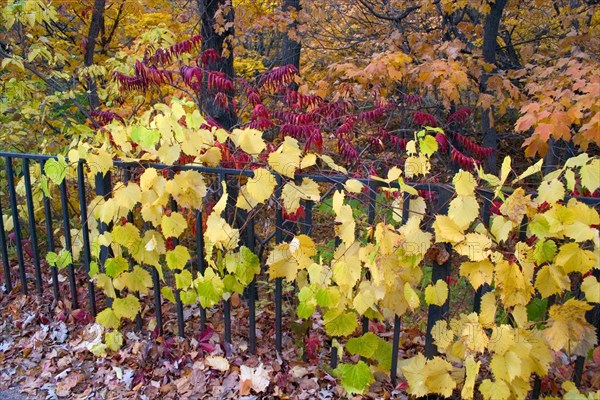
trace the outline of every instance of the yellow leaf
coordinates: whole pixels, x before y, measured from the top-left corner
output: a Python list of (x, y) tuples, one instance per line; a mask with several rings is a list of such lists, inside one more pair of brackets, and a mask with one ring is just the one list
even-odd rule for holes
[(524, 305), (528, 304), (534, 292), (531, 282), (525, 275), (517, 263), (511, 264), (507, 261), (503, 259), (496, 262), (495, 277), (497, 290), (505, 307), (511, 307), (517, 305)]
[(600, 158), (595, 158), (585, 165), (581, 167), (580, 173), (581, 179), (581, 184), (593, 194), (600, 186)]
[(442, 215), (438, 215), (433, 225), (435, 231), (436, 237), (436, 242), (446, 242), (454, 244), (458, 243), (464, 240), (465, 236), (463, 233), (463, 231), (450, 217)]
[(339, 261), (333, 265), (333, 279), (336, 284), (344, 289), (349, 290), (357, 283), (360, 278), (361, 272), (360, 264), (349, 264), (343, 261)]
[(248, 180), (246, 187), (248, 192), (254, 199), (258, 203), (262, 203), (271, 197), (275, 188), (277, 185), (277, 181), (271, 172), (264, 168), (259, 168), (254, 171), (254, 176)]
[(501, 213), (507, 216), (512, 221), (518, 224), (520, 224), (524, 215), (526, 214), (529, 209), (537, 208), (537, 204), (531, 199), (531, 195), (525, 195), (525, 192), (523, 188), (517, 188), (505, 201), (500, 208)]
[[(238, 140), (238, 144), (240, 148), (250, 155), (257, 156), (266, 148), (266, 144), (262, 138), (262, 132), (256, 129), (246, 128), (239, 133)], [(236, 129), (231, 133), (234, 135), (238, 129)]]
[(470, 172), (466, 171), (461, 171), (456, 173), (453, 179), (453, 183), (455, 188), (456, 194), (460, 196), (474, 196), (477, 183), (474, 176)]
[(570, 287), (570, 281), (568, 276), (559, 268), (552, 264), (543, 266), (538, 272), (536, 276), (535, 287), (544, 299), (555, 294), (560, 294)]
[(317, 161), (316, 155), (313, 153), (308, 153), (303, 157), (300, 165), (300, 169), (305, 169), (310, 167), (316, 164), (316, 159)]
[(482, 260), (475, 262), (463, 262), (460, 267), (460, 275), (466, 277), (472, 285), (474, 289), (478, 289), (483, 283), (491, 284), (493, 279), (494, 265), (488, 260)]
[(485, 328), (489, 328), (495, 325), (496, 314), (497, 308), (496, 300), (495, 296), (493, 292), (489, 292), (481, 297), (480, 311), (479, 316), (479, 323)]
[(344, 185), (346, 190), (349, 192), (354, 193), (359, 193), (361, 192), (363, 188), (363, 184), (359, 181), (355, 179), (350, 179), (346, 181)]
[(177, 238), (184, 232), (187, 227), (187, 223), (184, 217), (180, 213), (174, 212), (170, 216), (164, 215), (161, 220), (161, 228), (163, 233), (166, 238), (171, 237)]
[(469, 355), (465, 361), (465, 370), (466, 376), (465, 381), (463, 387), (461, 391), (461, 398), (469, 400), (473, 399), (473, 395), (475, 383), (482, 362), (475, 361), (473, 356)]
[(225, 358), (221, 356), (207, 356), (205, 359), (206, 364), (211, 368), (222, 372), (228, 371), (230, 367), (230, 365), (229, 361)]
[(200, 161), (204, 164), (212, 167), (216, 167), (220, 163), (222, 156), (221, 150), (217, 147), (211, 147), (198, 157)]
[(288, 243), (284, 243), (278, 245), (270, 252), (266, 262), (269, 267), (269, 279), (271, 280), (277, 278), (285, 278), (291, 282), (296, 278), (298, 272), (299, 266), (296, 260), (292, 255)]
[(409, 394), (420, 397), (429, 394), (437, 393), (443, 396), (448, 397), (452, 395), (453, 390), (456, 386), (456, 382), (452, 378), (450, 374), (453, 369), (452, 365), (438, 356), (428, 361), (422, 354), (419, 354), (412, 358), (408, 364), (401, 368), (404, 375), (407, 379), (409, 386), (408, 390)]
[(482, 234), (476, 233), (468, 233), (463, 241), (454, 247), (457, 253), (468, 257), (472, 261), (482, 261), (487, 259), (492, 242), (488, 237)]
[(203, 200), (207, 193), (207, 188), (203, 177), (199, 172), (191, 170), (182, 171), (177, 174), (170, 180), (166, 182), (165, 188), (166, 192), (172, 195), (174, 199), (180, 207), (192, 209), (194, 210), (202, 208)]
[(581, 249), (577, 243), (568, 243), (561, 246), (558, 254), (555, 260), (556, 265), (561, 266), (565, 273), (578, 272), (584, 274), (594, 267), (598, 261), (597, 256), (591, 251)]
[(513, 184), (526, 178), (534, 174), (539, 173), (540, 173), (543, 165), (543, 158), (533, 165), (529, 167), (512, 182)]
[(477, 201), (474, 197), (466, 196), (459, 196), (451, 201), (448, 212), (448, 216), (463, 230), (467, 228), (479, 215), (479, 205)]
[(140, 186), (143, 192), (144, 191), (149, 190), (153, 186), (155, 181), (157, 180), (158, 176), (157, 170), (153, 168), (147, 168), (142, 174), (140, 177)]
[(479, 387), (479, 390), (485, 400), (506, 400), (510, 398), (511, 394), (510, 389), (504, 381), (500, 380), (493, 381), (486, 379), (482, 381)]
[(425, 300), (427, 304), (440, 306), (444, 305), (448, 297), (448, 286), (445, 281), (440, 279), (436, 282), (435, 286), (431, 285), (427, 286), (425, 290)]
[(124, 298), (118, 298), (114, 299), (113, 303), (112, 308), (115, 314), (119, 318), (126, 318), (130, 320), (134, 320), (136, 316), (141, 310), (141, 306), (139, 301), (136, 297), (131, 294)]
[(418, 353), (415, 357), (412, 357), (408, 363), (404, 366), (401, 369), (408, 382), (408, 392), (412, 395), (418, 397), (425, 396), (430, 393), (426, 383), (427, 376), (423, 372), (428, 361), (422, 353)]
[(572, 354), (585, 355), (597, 342), (596, 332), (593, 326), (589, 324), (585, 318), (585, 313), (593, 307), (586, 302), (571, 298), (561, 305), (554, 305), (550, 308), (549, 315), (551, 319), (548, 327), (542, 332), (552, 350), (557, 351), (563, 349), (568, 351)]
[(329, 168), (334, 171), (339, 172), (343, 174), (347, 174), (347, 170), (344, 167), (337, 165), (331, 157), (327, 155), (320, 155), (321, 160), (324, 161)]
[(181, 146), (177, 143), (173, 143), (172, 145), (168, 145), (165, 143), (163, 143), (158, 150), (157, 153), (161, 162), (168, 165), (174, 164), (179, 158), (181, 153)]
[(334, 192), (332, 207), (336, 215), (335, 223), (336, 221), (335, 231), (337, 236), (349, 247), (355, 240), (355, 234), (356, 224), (352, 214), (352, 208), (348, 205), (343, 204), (344, 197), (344, 193), (340, 191)]
[(98, 154), (91, 153), (87, 157), (87, 163), (90, 169), (93, 174), (100, 173), (104, 175), (112, 168), (113, 164), (112, 155), (102, 149), (97, 149)]
[(121, 185), (115, 189), (113, 198), (115, 203), (119, 208), (118, 215), (126, 215), (126, 213), (133, 210), (134, 206), (138, 203), (140, 203), (142, 198), (141, 195), (140, 187), (136, 184), (132, 182), (128, 182), (126, 186), (125, 185)]
[(301, 185), (297, 185), (293, 182), (289, 182), (282, 188), (282, 197), (286, 211), (290, 212), (294, 212), (299, 208), (301, 199), (310, 200), (316, 202), (320, 201), (319, 185), (310, 178), (303, 178)]
[(419, 297), (412, 287), (409, 282), (405, 282), (404, 287), (404, 296), (407, 302), (409, 307), (413, 310), (417, 309), (419, 307), (420, 303)]
[(359, 285), (358, 292), (354, 298), (352, 303), (354, 308), (358, 314), (362, 315), (375, 304), (377, 300), (377, 296), (375, 290), (372, 286), (370, 282), (364, 281)]
[(515, 343), (515, 334), (513, 329), (510, 325), (502, 324), (504, 325), (494, 326), (492, 332), (490, 336), (489, 351), (501, 355), (503, 355), (510, 350), (510, 349)]
[(585, 278), (581, 285), (581, 289), (585, 294), (587, 302), (600, 303), (600, 283), (594, 275)]
[(254, 197), (250, 195), (246, 186), (244, 185), (240, 189), (236, 203), (236, 207), (247, 211), (251, 210), (259, 204), (254, 198)]
[(294, 178), (296, 170), (299, 168), (301, 152), (298, 146), (297, 140), (290, 137), (286, 136), (283, 143), (276, 151), (269, 154), (268, 163), (275, 171), (284, 176)]
[(207, 228), (204, 235), (206, 239), (205, 243), (205, 247), (207, 250), (207, 254), (212, 254), (212, 247), (217, 246), (217, 248), (223, 248), (231, 250), (237, 247), (239, 240), (239, 230), (233, 228), (217, 213), (213, 210), (213, 211), (207, 220)]
[(177, 245), (174, 249), (166, 252), (166, 262), (168, 267), (172, 270), (180, 270), (184, 268), (186, 264), (191, 258), (188, 250), (185, 246)]
[(536, 200), (541, 204), (541, 203), (545, 202), (549, 204), (553, 204), (560, 200), (564, 199), (565, 193), (564, 185), (557, 179), (549, 181), (545, 181), (541, 183), (538, 189), (538, 196)]
[(513, 223), (511, 220), (500, 215), (497, 215), (492, 218), (492, 223), (490, 229), (490, 231), (495, 238), (497, 242), (500, 242), (508, 240), (508, 237), (513, 228)]
[[(427, 206), (425, 200), (421, 197), (417, 197), (417, 198), (409, 200), (409, 219), (413, 218), (417, 218), (420, 223), (426, 214)], [(402, 212), (404, 200), (403, 196), (399, 196), (392, 202), (393, 213), (392, 218), (397, 222), (402, 222)]]
[(432, 336), (435, 344), (440, 351), (445, 353), (448, 349), (454, 342), (455, 335), (453, 330), (448, 326), (448, 322), (445, 320), (438, 320), (434, 325), (431, 331)]

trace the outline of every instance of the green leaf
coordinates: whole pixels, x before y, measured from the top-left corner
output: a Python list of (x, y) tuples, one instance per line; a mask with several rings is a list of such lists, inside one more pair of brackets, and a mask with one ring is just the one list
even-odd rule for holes
[(340, 299), (339, 291), (332, 288), (319, 288), (317, 291), (315, 296), (318, 306), (323, 307), (329, 308), (337, 304)]
[(106, 333), (105, 338), (105, 342), (108, 348), (113, 351), (115, 352), (119, 350), (122, 346), (123, 344), (123, 336), (119, 331), (115, 330), (114, 331), (108, 332)]
[(328, 335), (333, 336), (346, 336), (352, 334), (356, 329), (358, 324), (355, 312), (340, 313), (339, 309), (331, 309), (326, 312), (324, 316), (325, 329)]
[(316, 307), (315, 304), (309, 303), (299, 303), (298, 307), (297, 308), (297, 314), (299, 318), (301, 318), (305, 319), (310, 318), (315, 311)]
[(97, 314), (96, 318), (96, 322), (109, 329), (118, 329), (120, 325), (120, 319), (111, 308), (107, 308)]
[(224, 292), (229, 293), (242, 293), (244, 289), (244, 286), (240, 284), (240, 283), (234, 275), (228, 274), (223, 277), (224, 291)]
[(553, 260), (557, 252), (557, 246), (555, 242), (551, 240), (547, 240), (545, 241), (540, 241), (536, 244), (535, 249), (533, 255), (535, 260), (539, 265), (549, 261)]
[(224, 291), (224, 284), (220, 277), (216, 275), (212, 268), (207, 268), (204, 273), (204, 276), (199, 277), (197, 288), (200, 302), (203, 308), (211, 307), (218, 303), (221, 299)]
[(428, 157), (429, 157), (438, 150), (438, 144), (436, 140), (433, 136), (429, 135), (428, 135), (421, 139), (419, 141), (420, 151)]
[(45, 162), (44, 167), (44, 171), (45, 175), (53, 181), (56, 185), (60, 185), (66, 176), (68, 167), (67, 163), (64, 156), (59, 155), (57, 159), (50, 159)]
[(192, 284), (192, 276), (190, 271), (188, 270), (184, 270), (179, 273), (175, 273), (176, 288), (179, 289), (185, 289), (189, 288)]
[(46, 254), (46, 260), (50, 266), (56, 266), (56, 262), (58, 258), (58, 254), (54, 252), (50, 251)]
[(131, 294), (124, 298), (118, 298), (114, 299), (112, 307), (115, 315), (119, 318), (126, 318), (132, 320), (134, 320), (136, 316), (141, 310), (141, 306), (139, 301), (136, 297)]
[(134, 247), (134, 245), (140, 241), (140, 234), (139, 229), (129, 222), (124, 225), (118, 225), (114, 227), (111, 233), (112, 239), (117, 244), (121, 245), (130, 250)]
[(161, 292), (162, 296), (168, 300), (173, 303), (177, 302), (176, 301), (172, 288), (167, 286), (165, 286), (161, 288)]
[(90, 264), (89, 276), (92, 277), (93, 277), (98, 274), (99, 270), (99, 266), (97, 262), (95, 261), (91, 261)]
[(51, 198), (50, 189), (49, 191), (48, 182), (48, 177), (44, 175), (40, 177), (40, 186), (45, 197)]
[(546, 319), (546, 314), (548, 302), (548, 298), (541, 299), (539, 298), (533, 298), (531, 302), (527, 306), (527, 313), (529, 321), (542, 321)]
[(70, 252), (64, 249), (63, 249), (57, 254), (53, 252), (47, 252), (46, 259), (51, 266), (56, 266), (59, 270), (66, 267), (72, 263), (72, 256)]
[(260, 263), (258, 258), (250, 249), (243, 245), (237, 253), (228, 253), (225, 257), (225, 264), (227, 271), (235, 275), (236, 277), (243, 286), (246, 286), (250, 284), (254, 278), (256, 274), (260, 273)]
[(118, 276), (123, 272), (129, 269), (129, 263), (123, 256), (117, 256), (112, 258), (108, 258), (105, 263), (105, 269), (106, 273), (109, 277), (114, 278)]
[(198, 295), (197, 294), (195, 290), (191, 289), (189, 290), (182, 290), (180, 293), (180, 298), (182, 303), (187, 305), (191, 305), (196, 303)]
[(393, 355), (392, 348), (392, 344), (389, 342), (381, 338), (378, 338), (378, 345), (376, 350), (371, 358), (378, 362), (379, 366), (386, 370), (390, 370)]
[(346, 348), (349, 353), (354, 355), (357, 354), (363, 357), (371, 358), (375, 352), (377, 348), (379, 339), (376, 335), (371, 332), (369, 332), (358, 338), (353, 338), (348, 341), (346, 345)]
[(334, 374), (341, 379), (342, 385), (346, 391), (351, 394), (357, 393), (362, 394), (367, 390), (372, 382), (374, 382), (374, 378), (368, 365), (364, 361), (360, 361), (356, 364), (341, 364), (334, 370)]
[(186, 264), (191, 258), (190, 254), (187, 248), (181, 245), (177, 245), (173, 250), (167, 251), (166, 255), (166, 259), (167, 265), (171, 270), (180, 270), (184, 268)]
[(131, 137), (133, 141), (141, 146), (145, 150), (149, 150), (154, 149), (160, 138), (160, 132), (157, 130), (149, 129), (143, 126), (139, 125), (134, 125), (131, 130)]

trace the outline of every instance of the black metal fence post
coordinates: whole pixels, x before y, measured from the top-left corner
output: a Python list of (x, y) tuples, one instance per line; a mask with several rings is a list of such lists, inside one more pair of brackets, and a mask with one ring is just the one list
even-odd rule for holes
[(86, 196), (84, 166), (85, 162), (79, 159), (77, 167), (78, 189), (78, 194), (80, 206), (81, 234), (82, 236), (83, 246), (84, 268), (87, 276), (86, 277), (88, 292), (88, 300), (91, 314), (95, 316), (97, 313), (95, 297), (95, 287), (90, 275), (91, 257), (89, 234), (89, 230), (87, 206), (87, 201)]
[[(52, 211), (51, 207), (50, 198), (43, 192), (44, 220), (45, 218), (45, 228), (47, 239), (47, 251), (52, 253), (55, 249), (54, 240), (54, 236), (52, 218)], [(58, 271), (56, 266), (50, 266), (53, 293), (55, 301), (58, 301), (59, 296), (59, 292)], [(40, 161), (40, 172), (43, 176), (44, 172), (44, 167), (46, 160), (42, 159)]]
[(36, 289), (40, 295), (43, 293), (42, 277), (41, 273), (38, 243), (34, 208), (33, 203), (32, 187), (30, 173), (29, 158), (23, 158), (22, 162), (24, 183), (25, 189), (27, 210), (29, 226), (29, 235), (31, 244), (35, 276)]
[(11, 157), (6, 157), (6, 171), (10, 204), (13, 221), (13, 227), (14, 239), (19, 268), (19, 273), (23, 294), (28, 294), (26, 275), (24, 261), (24, 257), (22, 243), (22, 238), (21, 227), (19, 218), (18, 205), (14, 180), (14, 174), (13, 161)]
[(2, 255), (3, 270), (4, 280), (4, 290), (8, 295), (12, 290), (12, 281), (10, 271), (10, 263), (9, 261), (7, 244), (5, 235), (5, 231), (1, 201), (0, 202), (0, 248)]
[[(105, 174), (97, 173), (95, 177), (95, 194), (102, 197), (106, 200), (109, 198), (112, 192), (112, 175), (110, 171)], [(100, 248), (99, 270), (103, 272), (105, 271), (105, 265), (106, 261), (110, 256), (110, 247), (103, 245)], [(99, 220), (98, 223), (98, 229), (100, 235), (109, 230), (109, 226), (105, 223)], [(106, 304), (108, 307), (112, 307), (112, 298), (105, 296)]]
[[(442, 306), (433, 305), (429, 305), (426, 334), (425, 355), (428, 358), (433, 358), (437, 353), (437, 347), (433, 342), (432, 330), (437, 321), (447, 318), (449, 310), (449, 305), (450, 295)], [(432, 284), (435, 284), (438, 280), (442, 280), (446, 281), (450, 274), (452, 253), (452, 248), (450, 244), (445, 244), (446, 250), (450, 255), (443, 264), (439, 264), (435, 261), (433, 262), (432, 277)], [(440, 188), (437, 198), (438, 202), (437, 204), (438, 212), (442, 214), (446, 214), (448, 209), (448, 203), (453, 193), (445, 188)]]

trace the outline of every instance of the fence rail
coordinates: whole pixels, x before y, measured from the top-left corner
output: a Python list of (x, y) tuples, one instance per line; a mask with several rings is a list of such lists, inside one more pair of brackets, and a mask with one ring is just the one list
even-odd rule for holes
[[(55, 300), (67, 297), (74, 309), (84, 306), (95, 316), (103, 305), (110, 306), (111, 298), (101, 299), (89, 275), (92, 264), (92, 245), (90, 241), (88, 216), (91, 193), (107, 198), (111, 196), (113, 186), (119, 182), (126, 184), (143, 168), (153, 168), (166, 171), (171, 177), (179, 171), (192, 170), (214, 177), (213, 196), (221, 195), (221, 182), (226, 182), (228, 188), (227, 219), (241, 230), (243, 244), (258, 255), (262, 263), (264, 253), (271, 243), (282, 243), (296, 233), (310, 234), (314, 227), (316, 210), (312, 201), (302, 200), (306, 215), (297, 222), (284, 219), (281, 201), (283, 181), (281, 176), (276, 175), (277, 184), (271, 212), (247, 212), (234, 207), (241, 178), (254, 175), (251, 170), (221, 168), (190, 165), (170, 165), (114, 161), (113, 170), (104, 176), (97, 175), (93, 183), (87, 181), (85, 161), (78, 160), (75, 177), (63, 180), (58, 189), (59, 205), (37, 188), (32, 179), (32, 167), (37, 169), (36, 177), (43, 175), (45, 163), (57, 157), (45, 155), (0, 152), (0, 163), (4, 162), (4, 176), (0, 176), (0, 188), (6, 188), (7, 193), (0, 191), (0, 214), (11, 213), (13, 229), (7, 229), (0, 217), (0, 248), (2, 259), (4, 292), (9, 294), (18, 283), (22, 294), (28, 294), (33, 287), (39, 295), (50, 289)], [(66, 251), (73, 253), (75, 239), (81, 245), (81, 258), (66, 265), (68, 292), (61, 291), (60, 272), (55, 266), (50, 267), (50, 279), (46, 278), (45, 254), (57, 248), (57, 233)], [(378, 198), (378, 188), (387, 184), (376, 180), (359, 179), (369, 190), (359, 196), (366, 212), (367, 226), (374, 226), (379, 212), (387, 211)], [(430, 213), (446, 213), (448, 204), (454, 193), (452, 185), (419, 183), (411, 185), (416, 189), (430, 193)], [(183, 238), (195, 245), (195, 256), (188, 266), (195, 273), (202, 273), (205, 267), (202, 225), (203, 215), (206, 211), (203, 207), (194, 211), (195, 237)], [(245, 301), (248, 308), (248, 352), (256, 352), (257, 329), (256, 320), (258, 284), (255, 279), (245, 290)], [(275, 347), (278, 352), (282, 351), (284, 334), (283, 279), (279, 278), (274, 281)], [(449, 316), (450, 296), (443, 306), (429, 305), (425, 346), (425, 355), (430, 358), (438, 353), (431, 333), (436, 322)], [(156, 267), (149, 269), (153, 283), (153, 304), (158, 334), (165, 334), (161, 283)], [(323, 195), (322, 201), (336, 188), (340, 188), (348, 178), (345, 174), (324, 175), (298, 174), (296, 179), (309, 178), (331, 188)], [(393, 320), (391, 380), (395, 385), (401, 326), (401, 318), (397, 316)], [(174, 289), (177, 332), (170, 332), (184, 337), (186, 329), (184, 307), (179, 290)], [(481, 220), (489, 228), (493, 190), (476, 189), (483, 201)], [(451, 273), (451, 256), (441, 264), (433, 261), (432, 282), (442, 279), (447, 281)], [(228, 343), (232, 341), (231, 304), (228, 300), (223, 302), (224, 338)], [(270, 218), (275, 230), (257, 233), (256, 220)], [(473, 294), (473, 309), (478, 312), (482, 295), (492, 289), (488, 286), (483, 286)], [(410, 197), (405, 193), (400, 218), (402, 224), (409, 219)], [(586, 359), (580, 356), (576, 363), (574, 381), (579, 384)], [(207, 310), (199, 307), (199, 329), (204, 331), (207, 321)], [(109, 256), (109, 248), (101, 246), (99, 260), (101, 269)], [(600, 206), (600, 198), (576, 197), (580, 201), (596, 207)], [(600, 333), (600, 311), (596, 305), (591, 321)], [(336, 347), (332, 345), (330, 363), (333, 368), (337, 362)], [(536, 398), (541, 390), (540, 379), (536, 379), (532, 395)], [(40, 196), (43, 210), (35, 210), (35, 196)], [(143, 329), (143, 322), (139, 313), (135, 323), (137, 330)], [(134, 224), (138, 218), (130, 211), (125, 219)], [(362, 331), (367, 333), (369, 321), (363, 317)], [(100, 234), (110, 228), (105, 223), (99, 223)], [(527, 227), (527, 221), (521, 226), (521, 235), (524, 240)], [(176, 212), (178, 204), (171, 198), (170, 209)], [(8, 249), (13, 248), (16, 255), (16, 266)], [(79, 230), (78, 237), (73, 238), (71, 232), (72, 227)], [(82, 303), (79, 291), (85, 291), (86, 300)], [(43, 215), (43, 225), (36, 219), (36, 215)], [(22, 224), (23, 214), (27, 214), (26, 223)], [(81, 283), (85, 283), (85, 290), (79, 290)], [(26, 265), (26, 254), (32, 262)], [(144, 223), (144, 230), (149, 229), (148, 224)]]

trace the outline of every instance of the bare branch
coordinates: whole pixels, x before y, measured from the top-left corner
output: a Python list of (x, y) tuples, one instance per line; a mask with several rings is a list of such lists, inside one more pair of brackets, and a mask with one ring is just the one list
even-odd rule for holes
[(411, 6), (407, 8), (402, 12), (395, 15), (391, 15), (383, 14), (374, 9), (373, 5), (369, 1), (365, 0), (358, 0), (360, 4), (367, 8), (372, 15), (380, 19), (389, 21), (398, 22), (404, 19), (409, 16), (412, 12), (417, 10), (422, 7), (419, 5)]

